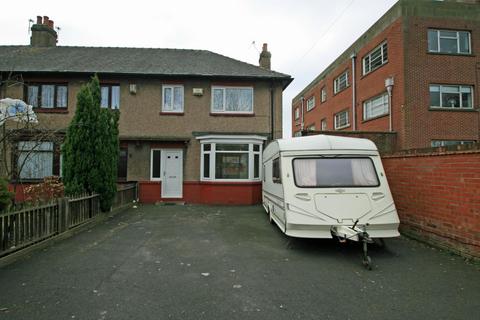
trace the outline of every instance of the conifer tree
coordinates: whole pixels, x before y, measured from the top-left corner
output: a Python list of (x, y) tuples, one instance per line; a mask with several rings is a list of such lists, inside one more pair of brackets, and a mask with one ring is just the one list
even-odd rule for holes
[(8, 184), (6, 180), (2, 178), (0, 178), (0, 212), (6, 209), (11, 205), (11, 201), (13, 194), (14, 193), (9, 192), (8, 189)]

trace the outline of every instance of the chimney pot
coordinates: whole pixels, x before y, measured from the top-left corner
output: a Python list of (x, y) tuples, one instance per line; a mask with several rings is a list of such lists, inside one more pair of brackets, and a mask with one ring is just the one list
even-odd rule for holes
[(268, 50), (268, 46), (267, 43), (264, 43), (262, 48), (262, 52), (260, 53), (259, 62), (259, 66), (262, 68), (269, 70), (271, 69), (271, 54)]
[(43, 25), (48, 25), (49, 17), (47, 16), (43, 16)]
[(53, 20), (49, 20), (48, 22), (48, 26), (52, 29), (54, 29), (54, 21)]
[(37, 24), (33, 24), (31, 27), (31, 31), (30, 44), (33, 47), (55, 47), (57, 43), (57, 39), (58, 35), (54, 28), (54, 21), (50, 20), (48, 16), (37, 16)]
[(42, 24), (42, 17), (41, 16), (37, 16), (37, 19), (36, 24)]

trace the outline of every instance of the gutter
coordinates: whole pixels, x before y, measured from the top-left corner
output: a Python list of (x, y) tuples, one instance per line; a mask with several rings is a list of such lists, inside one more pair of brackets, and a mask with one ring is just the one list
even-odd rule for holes
[(350, 55), (352, 66), (352, 113), (353, 131), (357, 131), (356, 125), (357, 121), (356, 120), (356, 74), (355, 64), (356, 60), (356, 53), (352, 53), (351, 57)]

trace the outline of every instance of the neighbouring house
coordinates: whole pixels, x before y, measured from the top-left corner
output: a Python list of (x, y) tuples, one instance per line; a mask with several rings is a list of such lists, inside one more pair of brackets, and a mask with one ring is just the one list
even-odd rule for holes
[[(76, 96), (81, 86), (97, 73), (101, 83), (101, 106), (120, 113), (120, 152), (118, 178), (119, 182), (139, 182), (139, 199), (146, 203), (177, 200), (193, 203), (226, 204), (250, 204), (261, 202), (262, 151), (266, 142), (282, 135), (282, 92), (293, 79), (288, 75), (270, 70), (271, 55), (265, 43), (257, 66), (204, 50), (98, 47), (79, 47), (57, 46), (57, 36), (52, 19), (39, 17), (31, 29), (30, 46), (0, 46), (0, 73), (3, 85), (0, 89), (0, 97), (21, 98), (33, 106), (43, 129), (51, 130), (60, 136), (64, 133), (76, 110)], [(17, 178), (24, 182), (34, 182), (46, 176), (60, 174), (61, 162), (58, 142), (50, 141), (31, 142), (28, 138), (18, 138), (15, 146), (23, 149), (19, 156), (11, 160), (14, 166), (23, 153), (29, 151), (30, 158)]]
[(396, 137), (396, 148), (403, 149), (431, 147), (480, 142), (479, 92), (480, 66), (480, 0), (465, 1), (399, 0), (395, 5), (292, 100), (292, 132), (294, 136), (321, 131), (343, 133), (347, 131), (393, 133)]

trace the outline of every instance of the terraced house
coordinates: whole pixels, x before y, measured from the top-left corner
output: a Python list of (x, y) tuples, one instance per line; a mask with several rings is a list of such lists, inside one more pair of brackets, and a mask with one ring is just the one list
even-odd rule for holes
[(480, 142), (479, 100), (480, 58), (480, 0), (447, 0), (443, 1), (423, 0), (399, 0), (392, 8), (296, 96), (292, 102), (292, 131), (296, 136), (309, 131), (323, 131), (388, 132), (396, 136), (397, 149), (406, 149)]
[[(225, 203), (246, 204), (259, 202), (261, 195), (261, 154), (265, 142), (281, 136), (282, 93), (292, 80), (290, 76), (270, 70), (270, 55), (265, 44), (260, 55), (259, 67), (204, 50), (91, 47), (71, 47), (57, 46), (57, 34), (49, 17), (38, 17), (31, 29), (32, 33), (30, 45), (20, 46), (0, 46), (0, 68), (2, 79), (14, 79), (20, 82), (4, 81), (0, 97), (20, 98), (33, 105), (42, 127), (64, 133), (76, 110), (76, 96), (80, 88), (92, 75), (97, 74), (101, 83), (101, 106), (120, 113), (120, 133), (121, 145), (118, 182), (138, 182), (140, 201), (151, 202), (176, 199), (193, 203)], [(57, 145), (49, 140), (35, 144), (30, 161), (20, 175), (23, 181), (33, 182), (46, 176), (59, 174), (61, 163)], [(28, 146), (28, 141), (17, 141), (17, 145)], [(19, 159), (12, 159), (13, 164)]]

